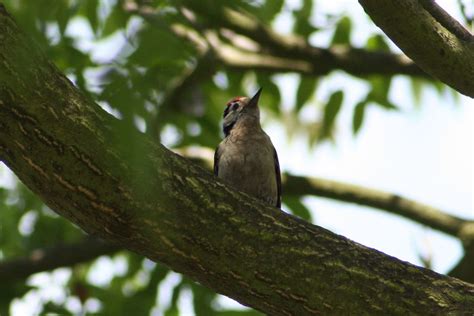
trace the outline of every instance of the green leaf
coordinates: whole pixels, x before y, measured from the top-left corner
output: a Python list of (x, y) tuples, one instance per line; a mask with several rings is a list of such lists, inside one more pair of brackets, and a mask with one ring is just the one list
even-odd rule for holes
[(449, 87), (440, 81), (434, 80), (429, 83), (432, 84), (440, 95), (445, 91), (447, 90), (450, 91), (451, 89), (447, 88)]
[(160, 71), (171, 71), (174, 75), (176, 68), (181, 70), (185, 63), (191, 59), (195, 51), (193, 46), (188, 42), (181, 40), (168, 31), (167, 30), (154, 27), (144, 27), (137, 35), (137, 49), (130, 56), (128, 62), (131, 64), (136, 64), (144, 67), (161, 66)]
[(2, 286), (0, 286), (0, 309), (1, 315), (9, 315), (9, 307), (11, 302), (15, 299), (17, 299), (23, 296), (33, 288), (31, 286), (25, 285), (26, 283), (9, 283), (2, 282)]
[(300, 83), (298, 87), (296, 99), (296, 111), (299, 112), (304, 105), (314, 94), (315, 93), (318, 82), (318, 80), (314, 77), (302, 77)]
[(390, 88), (391, 82), (391, 78), (380, 76), (373, 76), (369, 78), (369, 83), (371, 84), (372, 88), (367, 96), (366, 101), (372, 101), (386, 109), (392, 110), (399, 109), (394, 104), (390, 102), (388, 96)]
[(212, 307), (212, 301), (216, 298), (217, 294), (209, 289), (198, 284), (193, 282), (189, 284), (193, 292), (193, 300), (195, 312), (197, 316), (201, 316), (214, 315), (216, 314)]
[(379, 34), (375, 34), (368, 38), (366, 45), (367, 50), (376, 51), (390, 51), (389, 45), (387, 43), (385, 37)]
[[(83, 8), (83, 12), (91, 27), (95, 34), (97, 34), (98, 30), (99, 21), (98, 18), (98, 7), (99, 1), (95, 0), (86, 0), (82, 2)], [(121, 7), (118, 4), (117, 7)]]
[(240, 95), (244, 94), (244, 90), (242, 88), (243, 84), (242, 83), (245, 77), (243, 72), (227, 71), (226, 72), (226, 73), (228, 81), (228, 90), (233, 92), (232, 93), (236, 95)]
[(422, 79), (414, 77), (410, 79), (411, 85), (412, 93), (415, 103), (415, 105), (419, 105), (421, 101), (421, 95), (422, 91), (423, 83)]
[(336, 29), (331, 42), (331, 45), (340, 44), (349, 44), (350, 42), (350, 35), (351, 31), (352, 23), (349, 17), (345, 16), (345, 17), (341, 18), (336, 27)]
[(128, 19), (130, 18), (130, 15), (126, 14), (121, 5), (115, 5), (110, 13), (105, 20), (103, 28), (101, 34), (102, 38), (112, 34), (117, 31), (126, 27)]
[(76, 10), (74, 7), (68, 7), (65, 5), (61, 5), (61, 1), (56, 4), (57, 5), (56, 10), (57, 14), (55, 15), (61, 35), (64, 35), (65, 30), (70, 20), (74, 14)]
[(182, 282), (176, 286), (172, 291), (171, 305), (169, 307), (165, 312), (164, 315), (167, 316), (179, 316), (178, 301), (179, 296), (184, 286), (184, 282)]
[(313, 0), (303, 0), (303, 4), (300, 9), (293, 12), (295, 20), (294, 27), (293, 29), (294, 33), (299, 34), (305, 37), (306, 38), (314, 32), (319, 30), (311, 24), (310, 19), (312, 11), (313, 5)]
[(259, 86), (263, 88), (262, 93), (261, 99), (259, 103), (264, 107), (270, 109), (274, 113), (278, 114), (281, 112), (280, 105), (281, 97), (280, 92), (278, 87), (271, 79), (269, 75), (263, 74), (257, 74), (257, 82)]
[(353, 117), (353, 124), (352, 126), (354, 136), (358, 133), (362, 125), (364, 119), (364, 115), (367, 103), (367, 101), (365, 100), (360, 102), (355, 106)]
[(332, 130), (334, 123), (339, 112), (341, 108), (343, 100), (343, 92), (339, 90), (331, 95), (324, 109), (323, 124), (321, 132), (321, 138), (325, 138), (329, 136)]
[(300, 201), (302, 197), (298, 196), (287, 196), (289, 197), (284, 197), (284, 201), (283, 199), (284, 204), (288, 206), (291, 210), (293, 214), (298, 216), (307, 221), (311, 222), (312, 218), (310, 210)]
[(264, 4), (255, 12), (259, 16), (260, 16), (262, 20), (269, 22), (273, 20), (280, 11), (282, 10), (284, 2), (283, 0), (266, 0)]

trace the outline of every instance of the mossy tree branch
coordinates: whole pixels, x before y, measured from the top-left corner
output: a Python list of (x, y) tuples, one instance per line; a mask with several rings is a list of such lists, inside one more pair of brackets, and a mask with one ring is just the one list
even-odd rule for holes
[(360, 245), (263, 204), (220, 183), (209, 173), (131, 129), (125, 130), (121, 124), (80, 93), (44, 56), (18, 28), (4, 8), (0, 7), (0, 159), (34, 192), (51, 208), (89, 233), (117, 243), (133, 251), (160, 262), (223, 294), (266, 313), (276, 315), (296, 315), (351, 312), (358, 313), (378, 313), (388, 310), (395, 314), (410, 313), (440, 314), (465, 312), (474, 310), (474, 286), (401, 261)]
[[(474, 276), (472, 268), (474, 249), (470, 246), (474, 237), (474, 222), (454, 216), (435, 208), (409, 199), (399, 195), (354, 185), (326, 179), (285, 174), (282, 183), (285, 196), (301, 196), (306, 195), (320, 197), (368, 206), (395, 214), (429, 227), (446, 233), (460, 239), (465, 247), (465, 256), (449, 274), (466, 282), (474, 283)], [(88, 239), (84, 241), (69, 245), (60, 245), (48, 248), (35, 250), (31, 255), (25, 258), (11, 259), (0, 263), (0, 279), (4, 280), (11, 279), (15, 280), (24, 278), (33, 273), (52, 269), (63, 266), (67, 266), (93, 259), (111, 252), (118, 247), (105, 244), (101, 242)], [(203, 148), (197, 151), (183, 148), (178, 150), (178, 153), (210, 170), (212, 166), (212, 153)]]
[(359, 0), (365, 11), (384, 32), (406, 55), (412, 59), (425, 71), (465, 95), (474, 97), (474, 37), (458, 23), (431, 0), (390, 0), (381, 2), (376, 0)]

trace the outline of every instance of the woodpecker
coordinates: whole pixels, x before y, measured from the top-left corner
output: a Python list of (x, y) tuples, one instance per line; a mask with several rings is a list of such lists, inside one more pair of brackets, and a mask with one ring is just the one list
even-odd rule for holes
[(274, 206), (281, 207), (281, 178), (278, 157), (275, 149), (269, 137), (261, 127), (258, 103), (261, 92), (261, 87), (252, 98), (244, 97), (236, 97), (230, 100), (226, 105), (223, 116), (223, 131), (225, 136), (215, 151), (214, 162), (214, 174), (235, 188)]

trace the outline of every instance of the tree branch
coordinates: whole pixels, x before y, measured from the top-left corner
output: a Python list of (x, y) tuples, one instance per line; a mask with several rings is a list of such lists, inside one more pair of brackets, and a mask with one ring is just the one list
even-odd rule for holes
[[(335, 46), (328, 49), (314, 47), (308, 44), (304, 39), (297, 36), (285, 36), (277, 33), (259, 22), (255, 17), (251, 17), (231, 9), (225, 9), (217, 14), (211, 10), (206, 11), (200, 2), (186, 2), (191, 9), (204, 17), (209, 27), (217, 29), (226, 28), (252, 39), (257, 45), (261, 47), (260, 51), (246, 51), (233, 46), (224, 44), (215, 35), (213, 48), (223, 65), (235, 70), (246, 71), (295, 72), (307, 75), (320, 76), (325, 75), (334, 70), (341, 70), (356, 76), (379, 75), (395, 75), (400, 74), (423, 77), (428, 77), (423, 71), (404, 55), (382, 52), (370, 51), (344, 46)], [(126, 9), (130, 13), (140, 15), (153, 25), (160, 28), (164, 27), (157, 17), (158, 16), (154, 9), (145, 5), (126, 6)], [(193, 30), (193, 36), (186, 38), (200, 47), (206, 35), (201, 34), (196, 37), (197, 31)], [(183, 38), (188, 35), (189, 29), (181, 27), (181, 30), (174, 28)]]
[(425, 71), (465, 95), (474, 97), (474, 37), (431, 0), (390, 0), (382, 2), (375, 0), (359, 0), (365, 11), (372, 19), (392, 40), (399, 47)]
[(461, 40), (469, 42), (470, 41), (474, 41), (473, 35), (460, 23), (452, 17), (441, 7), (433, 0), (419, 0), (424, 9), (430, 13), (440, 24)]
[[(474, 239), (474, 232), (466, 228), (474, 226), (474, 222), (461, 219), (426, 205), (393, 194), (365, 188), (358, 186), (320, 178), (311, 178), (285, 174), (283, 178), (283, 189), (285, 196), (296, 195), (294, 196), (311, 195), (369, 206), (388, 211), (427, 226), (444, 232), (464, 240), (466, 254), (452, 270), (449, 275), (470, 283), (474, 283), (474, 269), (473, 271), (474, 250), (467, 247), (468, 240)], [(108, 254), (114, 251), (114, 246), (91, 239), (87, 239), (83, 242), (71, 245), (60, 245), (49, 248), (36, 250), (25, 259), (14, 259), (6, 261), (0, 263), (0, 280), (15, 280), (24, 278), (34, 273), (50, 270), (63, 266), (68, 266), (94, 259), (99, 256)], [(210, 170), (212, 167), (211, 152), (203, 148), (197, 150), (193, 149), (181, 148), (177, 152), (196, 163)]]
[(287, 175), (284, 186), (284, 191), (286, 195), (311, 195), (333, 199), (372, 207), (393, 213), (453, 236), (459, 237), (465, 226), (474, 223), (474, 221), (465, 220), (452, 215), (435, 208), (395, 194), (344, 183), (320, 178), (311, 178)]
[(221, 293), (268, 314), (278, 315), (339, 314), (349, 310), (355, 313), (380, 313), (385, 310), (395, 314), (409, 313), (430, 314), (462, 313), (474, 310), (474, 286), (398, 260), (303, 221), (224, 185), (211, 174), (194, 165), (134, 130), (123, 131), (121, 124), (80, 93), (45, 57), (18, 28), (4, 8), (0, 5), (0, 58), (0, 159), (34, 192), (51, 208), (89, 233), (120, 244), (127, 248), (164, 264)]
[(191, 7), (201, 14), (208, 17), (211, 15), (211, 19), (207, 19), (212, 27), (219, 26), (230, 29), (253, 40), (264, 48), (263, 51), (269, 50), (274, 54), (281, 57), (286, 58), (300, 59), (309, 63), (322, 74), (326, 74), (336, 69), (342, 70), (350, 74), (357, 76), (362, 76), (378, 74), (385, 75), (405, 74), (405, 75), (426, 77), (426, 73), (422, 71), (410, 60), (403, 55), (386, 52), (376, 51), (369, 51), (344, 45), (336, 45), (328, 49), (311, 46), (305, 39), (294, 35), (282, 35), (277, 33), (270, 28), (259, 22), (257, 18), (249, 16), (241, 12), (229, 9), (224, 9), (217, 14), (211, 14), (212, 10), (204, 11), (202, 6), (196, 5)]
[(121, 247), (92, 238), (87, 238), (82, 241), (74, 244), (58, 244), (51, 247), (34, 250), (26, 257), (22, 258), (5, 260), (0, 262), (0, 280), (2, 280), (0, 286), (4, 286), (12, 281), (25, 278), (35, 273), (51, 270), (61, 267), (70, 266), (89, 261), (98, 257), (98, 256), (110, 254), (119, 250)]

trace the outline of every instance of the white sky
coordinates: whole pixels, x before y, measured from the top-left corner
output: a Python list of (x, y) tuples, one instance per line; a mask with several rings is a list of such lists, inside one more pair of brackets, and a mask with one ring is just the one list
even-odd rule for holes
[[(281, 126), (270, 119), (265, 122), (264, 128), (271, 137), (279, 154), (282, 169), (296, 174), (324, 177), (384, 190), (402, 195), (466, 218), (474, 219), (474, 188), (473, 159), (474, 137), (474, 101), (466, 97), (454, 99), (448, 94), (440, 96), (431, 89), (424, 89), (419, 109), (414, 105), (410, 93), (408, 81), (402, 77), (395, 77), (390, 93), (391, 101), (403, 109), (398, 112), (387, 112), (375, 106), (370, 107), (367, 111), (361, 132), (354, 138), (351, 131), (352, 107), (366, 91), (367, 87), (359, 81), (336, 72), (323, 80), (316, 97), (316, 101), (326, 101), (331, 92), (343, 88), (345, 95), (343, 110), (338, 119), (338, 131), (335, 145), (327, 143), (309, 151), (305, 138), (298, 138), (289, 143)], [(439, 272), (447, 272), (463, 254), (459, 242), (452, 238), (395, 216), (363, 207), (316, 198), (307, 198), (306, 202), (314, 212), (315, 223), (363, 244), (419, 265), (418, 253), (430, 254), (433, 259), (434, 269)], [(356, 1), (350, 0), (334, 1), (316, 1), (318, 12), (350, 15), (353, 22), (353, 43), (361, 46), (376, 29)], [(57, 297), (54, 287), (47, 293), (35, 292), (26, 299), (13, 304), (12, 315), (33, 315), (38, 302), (38, 296)], [(111, 52), (120, 38), (116, 36), (105, 44), (93, 43), (86, 30), (75, 28), (70, 32), (83, 34), (87, 39), (80, 45), (93, 51), (93, 55), (100, 59)], [(282, 107), (287, 109), (292, 106), (296, 85), (296, 75), (279, 75), (276, 80), (282, 89), (283, 98)], [(180, 277), (171, 273), (168, 281), (160, 285), (160, 297), (156, 298), (160, 305), (166, 305), (170, 298), (170, 291)], [(183, 315), (192, 314), (191, 295), (187, 290), (180, 299)], [(325, 46), (333, 32), (329, 30), (311, 38), (312, 44)], [(291, 21), (286, 13), (275, 22), (275, 27), (283, 32), (289, 29)], [(437, 1), (455, 17), (459, 16), (455, 0)], [(9, 174), (2, 169), (0, 183), (8, 183)], [(60, 269), (55, 283), (60, 284), (67, 278)], [(317, 115), (316, 106), (306, 109), (304, 115)], [(289, 8), (299, 7), (299, 1), (286, 1)], [(322, 17), (314, 15), (313, 20), (320, 25), (324, 25)], [(101, 261), (97, 268), (102, 271), (104, 265), (114, 265), (107, 261)], [(77, 310), (77, 302), (68, 302), (70, 310)], [(163, 315), (162, 307), (153, 311), (153, 315)], [(220, 303), (228, 305), (230, 300), (222, 299)], [(98, 302), (92, 302), (91, 310), (97, 307)], [(40, 279), (39, 284), (46, 274), (39, 274)]]

